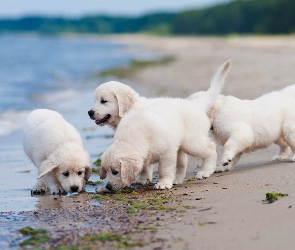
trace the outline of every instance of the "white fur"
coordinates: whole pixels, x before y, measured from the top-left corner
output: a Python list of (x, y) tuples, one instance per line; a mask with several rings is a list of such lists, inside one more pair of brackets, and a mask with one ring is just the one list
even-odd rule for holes
[[(132, 109), (142, 107), (149, 103), (149, 99), (141, 96), (132, 89), (132, 88), (125, 84), (115, 81), (111, 81), (102, 84), (96, 88), (94, 94), (95, 102), (95, 106), (90, 110), (95, 113), (89, 117), (94, 120), (98, 125), (102, 126), (107, 124), (114, 129), (116, 129), (122, 117), (128, 112)], [(105, 122), (99, 123), (99, 122), (108, 115), (112, 116)], [(101, 103), (102, 100), (106, 101), (106, 103)]]
[[(218, 172), (231, 170), (235, 165), (243, 153), (249, 152), (266, 147), (273, 143), (275, 143), (280, 146), (280, 150), (277, 156), (273, 156), (273, 160), (284, 160), (289, 159), (295, 162), (295, 156), (290, 157), (291, 153), (295, 151), (295, 113), (292, 111), (295, 106), (295, 84), (281, 90), (266, 94), (254, 100), (241, 100), (232, 96), (226, 96), (220, 95), (213, 106), (208, 113), (213, 127), (213, 134), (219, 143), (224, 146), (221, 165), (217, 169)], [(204, 93), (198, 92), (188, 97), (191, 99), (200, 98)]]
[[(151, 99), (140, 96), (132, 88), (125, 84), (115, 81), (111, 81), (102, 84), (96, 88), (94, 94), (95, 102), (95, 106), (88, 112), (91, 119), (95, 120), (96, 124), (100, 126), (108, 125), (115, 130), (119, 124), (122, 117), (130, 111), (148, 105)], [(153, 165), (149, 166), (145, 166), (140, 174), (139, 174), (136, 182), (140, 184), (146, 184), (152, 182)], [(109, 115), (111, 117), (104, 122), (101, 122), (103, 118)], [(184, 159), (187, 156), (184, 156), (183, 159), (187, 165), (187, 159)], [(106, 103), (102, 103), (101, 100), (106, 101)], [(89, 112), (93, 112), (92, 116)]]
[(36, 109), (29, 114), (26, 120), (23, 130), (23, 147), (25, 152), (39, 170), (39, 174), (37, 182), (31, 191), (34, 193), (44, 192), (49, 189), (50, 193), (54, 194), (66, 192), (79, 192), (85, 190), (85, 183), (89, 178), (91, 174), (90, 159), (89, 155), (83, 148), (83, 143), (79, 134), (73, 126), (66, 122), (62, 116), (57, 112), (45, 109)]
[(211, 86), (208, 91), (203, 95), (207, 98), (202, 98), (191, 101), (186, 99), (166, 98), (151, 99), (148, 104), (138, 109), (134, 109), (125, 114), (120, 123), (116, 131), (114, 138), (114, 143), (106, 150), (102, 156), (102, 162), (100, 170), (100, 175), (102, 179), (107, 178), (107, 183), (106, 188), (116, 190), (129, 185), (143, 169), (143, 166), (159, 162), (159, 180), (155, 187), (157, 189), (167, 189), (171, 188), (175, 179), (180, 178), (176, 181), (182, 181), (186, 170), (186, 162), (183, 161), (187, 154), (204, 159), (203, 163), (196, 177), (200, 179), (209, 177), (216, 168), (216, 155), (215, 144), (209, 139), (208, 134), (210, 126), (210, 121), (207, 116), (206, 112), (213, 103), (222, 88), (225, 78), (230, 67), (230, 62), (228, 61), (221, 66), (212, 80)]

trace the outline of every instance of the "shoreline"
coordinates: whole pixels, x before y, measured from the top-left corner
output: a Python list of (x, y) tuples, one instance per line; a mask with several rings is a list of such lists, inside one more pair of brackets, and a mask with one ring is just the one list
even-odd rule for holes
[[(105, 241), (89, 238), (85, 242), (81, 238), (85, 236), (97, 235), (106, 231), (129, 238), (125, 246), (132, 243), (138, 244), (141, 238), (145, 246), (134, 245), (134, 249), (255, 249), (259, 248), (276, 249), (291, 249), (295, 244), (293, 233), (295, 227), (291, 218), (295, 216), (294, 192), (294, 163), (286, 162), (271, 162), (270, 159), (278, 149), (273, 145), (268, 148), (244, 155), (233, 171), (215, 175), (205, 180), (194, 180), (195, 170), (200, 161), (190, 157), (185, 184), (178, 185), (169, 190), (157, 191), (142, 187), (135, 189), (135, 193), (114, 194), (105, 199), (95, 196), (102, 205), (97, 207), (89, 205), (70, 209), (59, 208), (47, 210), (40, 210), (20, 213), (28, 219), (28, 223), (36, 223), (47, 229), (50, 239), (44, 246), (49, 247), (58, 247), (73, 243), (78, 249), (84, 246), (99, 247), (103, 249), (116, 249), (121, 240)], [(196, 91), (205, 90), (209, 87), (211, 77), (220, 64), (230, 58), (234, 60), (225, 85), (224, 94), (249, 99), (257, 97), (267, 92), (293, 84), (295, 59), (295, 36), (284, 40), (270, 38), (222, 38), (127, 36), (108, 37), (133, 45), (138, 49), (143, 48), (164, 55), (175, 56), (175, 60), (167, 64), (147, 67), (139, 70), (121, 81), (139, 90), (141, 95), (150, 97), (165, 96), (186, 97)], [(275, 191), (289, 195), (271, 204), (263, 203), (266, 193)], [(136, 210), (132, 216), (128, 212), (132, 207)], [(221, 147), (217, 147), (220, 158)]]

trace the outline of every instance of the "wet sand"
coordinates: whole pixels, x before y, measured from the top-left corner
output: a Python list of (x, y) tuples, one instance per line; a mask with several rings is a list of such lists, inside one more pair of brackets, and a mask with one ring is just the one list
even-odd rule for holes
[[(110, 195), (105, 198), (86, 193), (80, 196), (94, 201), (98, 200), (101, 205), (94, 204), (82, 205), (75, 208), (59, 208), (17, 213), (1, 213), (1, 222), (10, 222), (11, 232), (9, 242), (1, 235), (2, 245), (14, 249), (25, 238), (13, 230), (26, 225), (47, 229), (50, 240), (42, 246), (55, 248), (66, 245), (77, 246), (81, 249), (117, 249), (120, 243), (126, 247), (132, 245), (136, 249), (293, 249), (295, 244), (294, 231), (295, 206), (294, 202), (295, 184), (294, 163), (269, 161), (277, 152), (277, 147), (273, 145), (266, 149), (243, 155), (236, 168), (231, 172), (215, 174), (206, 180), (193, 180), (199, 161), (190, 157), (186, 183), (165, 191), (154, 191), (151, 186), (137, 188), (136, 192)], [(138, 90), (143, 95), (151, 97), (166, 96), (186, 97), (196, 91), (207, 89), (212, 75), (219, 65), (228, 59), (233, 59), (230, 73), (223, 94), (249, 99), (256, 98), (264, 93), (285, 87), (294, 83), (295, 51), (295, 37), (240, 37), (218, 38), (175, 38), (136, 36), (106, 36), (105, 39), (115, 39), (135, 46), (135, 49), (151, 50), (164, 56), (171, 55), (177, 58), (169, 64), (146, 68), (120, 80)], [(124, 236), (126, 240), (118, 239), (114, 242), (82, 237), (99, 234), (106, 231)], [(271, 204), (264, 202), (266, 192), (274, 192), (287, 193), (288, 195)], [(219, 146), (218, 151), (220, 159), (221, 148)]]

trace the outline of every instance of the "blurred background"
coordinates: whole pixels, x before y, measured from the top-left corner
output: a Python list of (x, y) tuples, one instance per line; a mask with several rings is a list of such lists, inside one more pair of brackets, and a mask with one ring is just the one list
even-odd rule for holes
[(122, 2), (115, 0), (111, 0), (107, 2), (99, 2), (92, 0), (81, 1), (75, 0), (65, 0), (61, 1), (55, 0), (48, 2), (33, 0), (24, 1), (18, 0), (1, 2), (0, 17), (0, 32), (35, 32), (45, 34), (70, 33), (90, 33), (95, 34), (118, 33), (135, 33), (142, 32), (163, 35), (177, 35), (181, 34), (190, 35), (225, 35), (234, 33), (245, 34), (289, 34), (295, 32), (295, 17), (294, 12), (295, 2), (291, 0), (237, 0), (233, 1), (225, 0), (185, 0), (181, 1), (171, 0), (141, 2), (130, 0)]
[[(106, 127), (97, 127), (89, 118), (87, 112), (94, 104), (93, 91), (101, 83), (109, 79), (119, 79), (123, 76), (128, 84), (130, 73), (150, 65), (163, 65), (173, 62), (170, 68), (164, 68), (158, 73), (152, 69), (129, 81), (138, 92), (156, 96), (164, 94), (185, 97), (197, 88), (190, 83), (196, 79), (206, 87), (215, 68), (229, 58), (237, 59), (236, 80), (244, 79), (253, 80), (263, 75), (262, 85), (248, 85), (253, 91), (243, 91), (251, 97), (263, 91), (267, 91), (273, 80), (282, 80), (281, 75), (276, 75), (277, 64), (273, 64), (266, 68), (262, 68), (265, 63), (280, 59), (282, 63), (287, 58), (295, 58), (291, 52), (284, 49), (286, 44), (276, 38), (277, 45), (269, 44), (269, 40), (251, 40), (251, 49), (244, 44), (248, 36), (256, 36), (265, 37), (271, 35), (283, 35), (292, 48), (293, 40), (288, 40), (285, 35), (291, 37), (295, 30), (295, 0), (181, 0), (120, 1), (116, 0), (103, 1), (89, 0), (53, 0), (49, 1), (29, 0), (1, 1), (0, 14), (0, 167), (7, 177), (0, 184), (0, 198), (3, 202), (0, 206), (0, 211), (7, 211), (12, 207), (20, 209), (31, 209), (30, 190), (37, 176), (36, 169), (24, 154), (21, 141), (21, 129), (24, 119), (32, 109), (43, 108), (57, 110), (78, 129), (94, 162), (111, 142), (110, 135), (114, 132)], [(162, 57), (163, 48), (159, 47), (162, 42), (167, 44), (166, 48), (178, 55)], [(284, 75), (290, 75), (289, 79), (284, 81), (286, 85), (291, 84), (293, 67), (284, 67)], [(137, 37), (143, 35), (140, 42), (148, 42), (153, 49), (136, 45)], [(262, 67), (254, 74), (252, 73), (253, 65)], [(164, 80), (161, 86), (149, 85)], [(126, 34), (133, 36), (127, 41), (123, 38)], [(231, 90), (239, 89), (241, 85), (234, 85)], [(270, 51), (274, 48), (273, 53), (263, 54), (266, 50)], [(290, 59), (289, 65), (294, 65), (294, 60)], [(231, 36), (241, 38), (228, 40)], [(243, 60), (238, 59), (243, 52)], [(187, 67), (194, 64), (195, 68)]]

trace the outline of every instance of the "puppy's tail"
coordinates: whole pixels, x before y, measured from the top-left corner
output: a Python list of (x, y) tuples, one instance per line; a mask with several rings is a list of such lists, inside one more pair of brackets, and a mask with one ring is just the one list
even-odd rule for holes
[(189, 99), (198, 100), (204, 107), (207, 110), (212, 106), (215, 100), (222, 90), (231, 65), (231, 61), (229, 60), (228, 60), (220, 66), (216, 72), (211, 80), (211, 85), (209, 89), (205, 92), (198, 94), (198, 92), (189, 97)]

